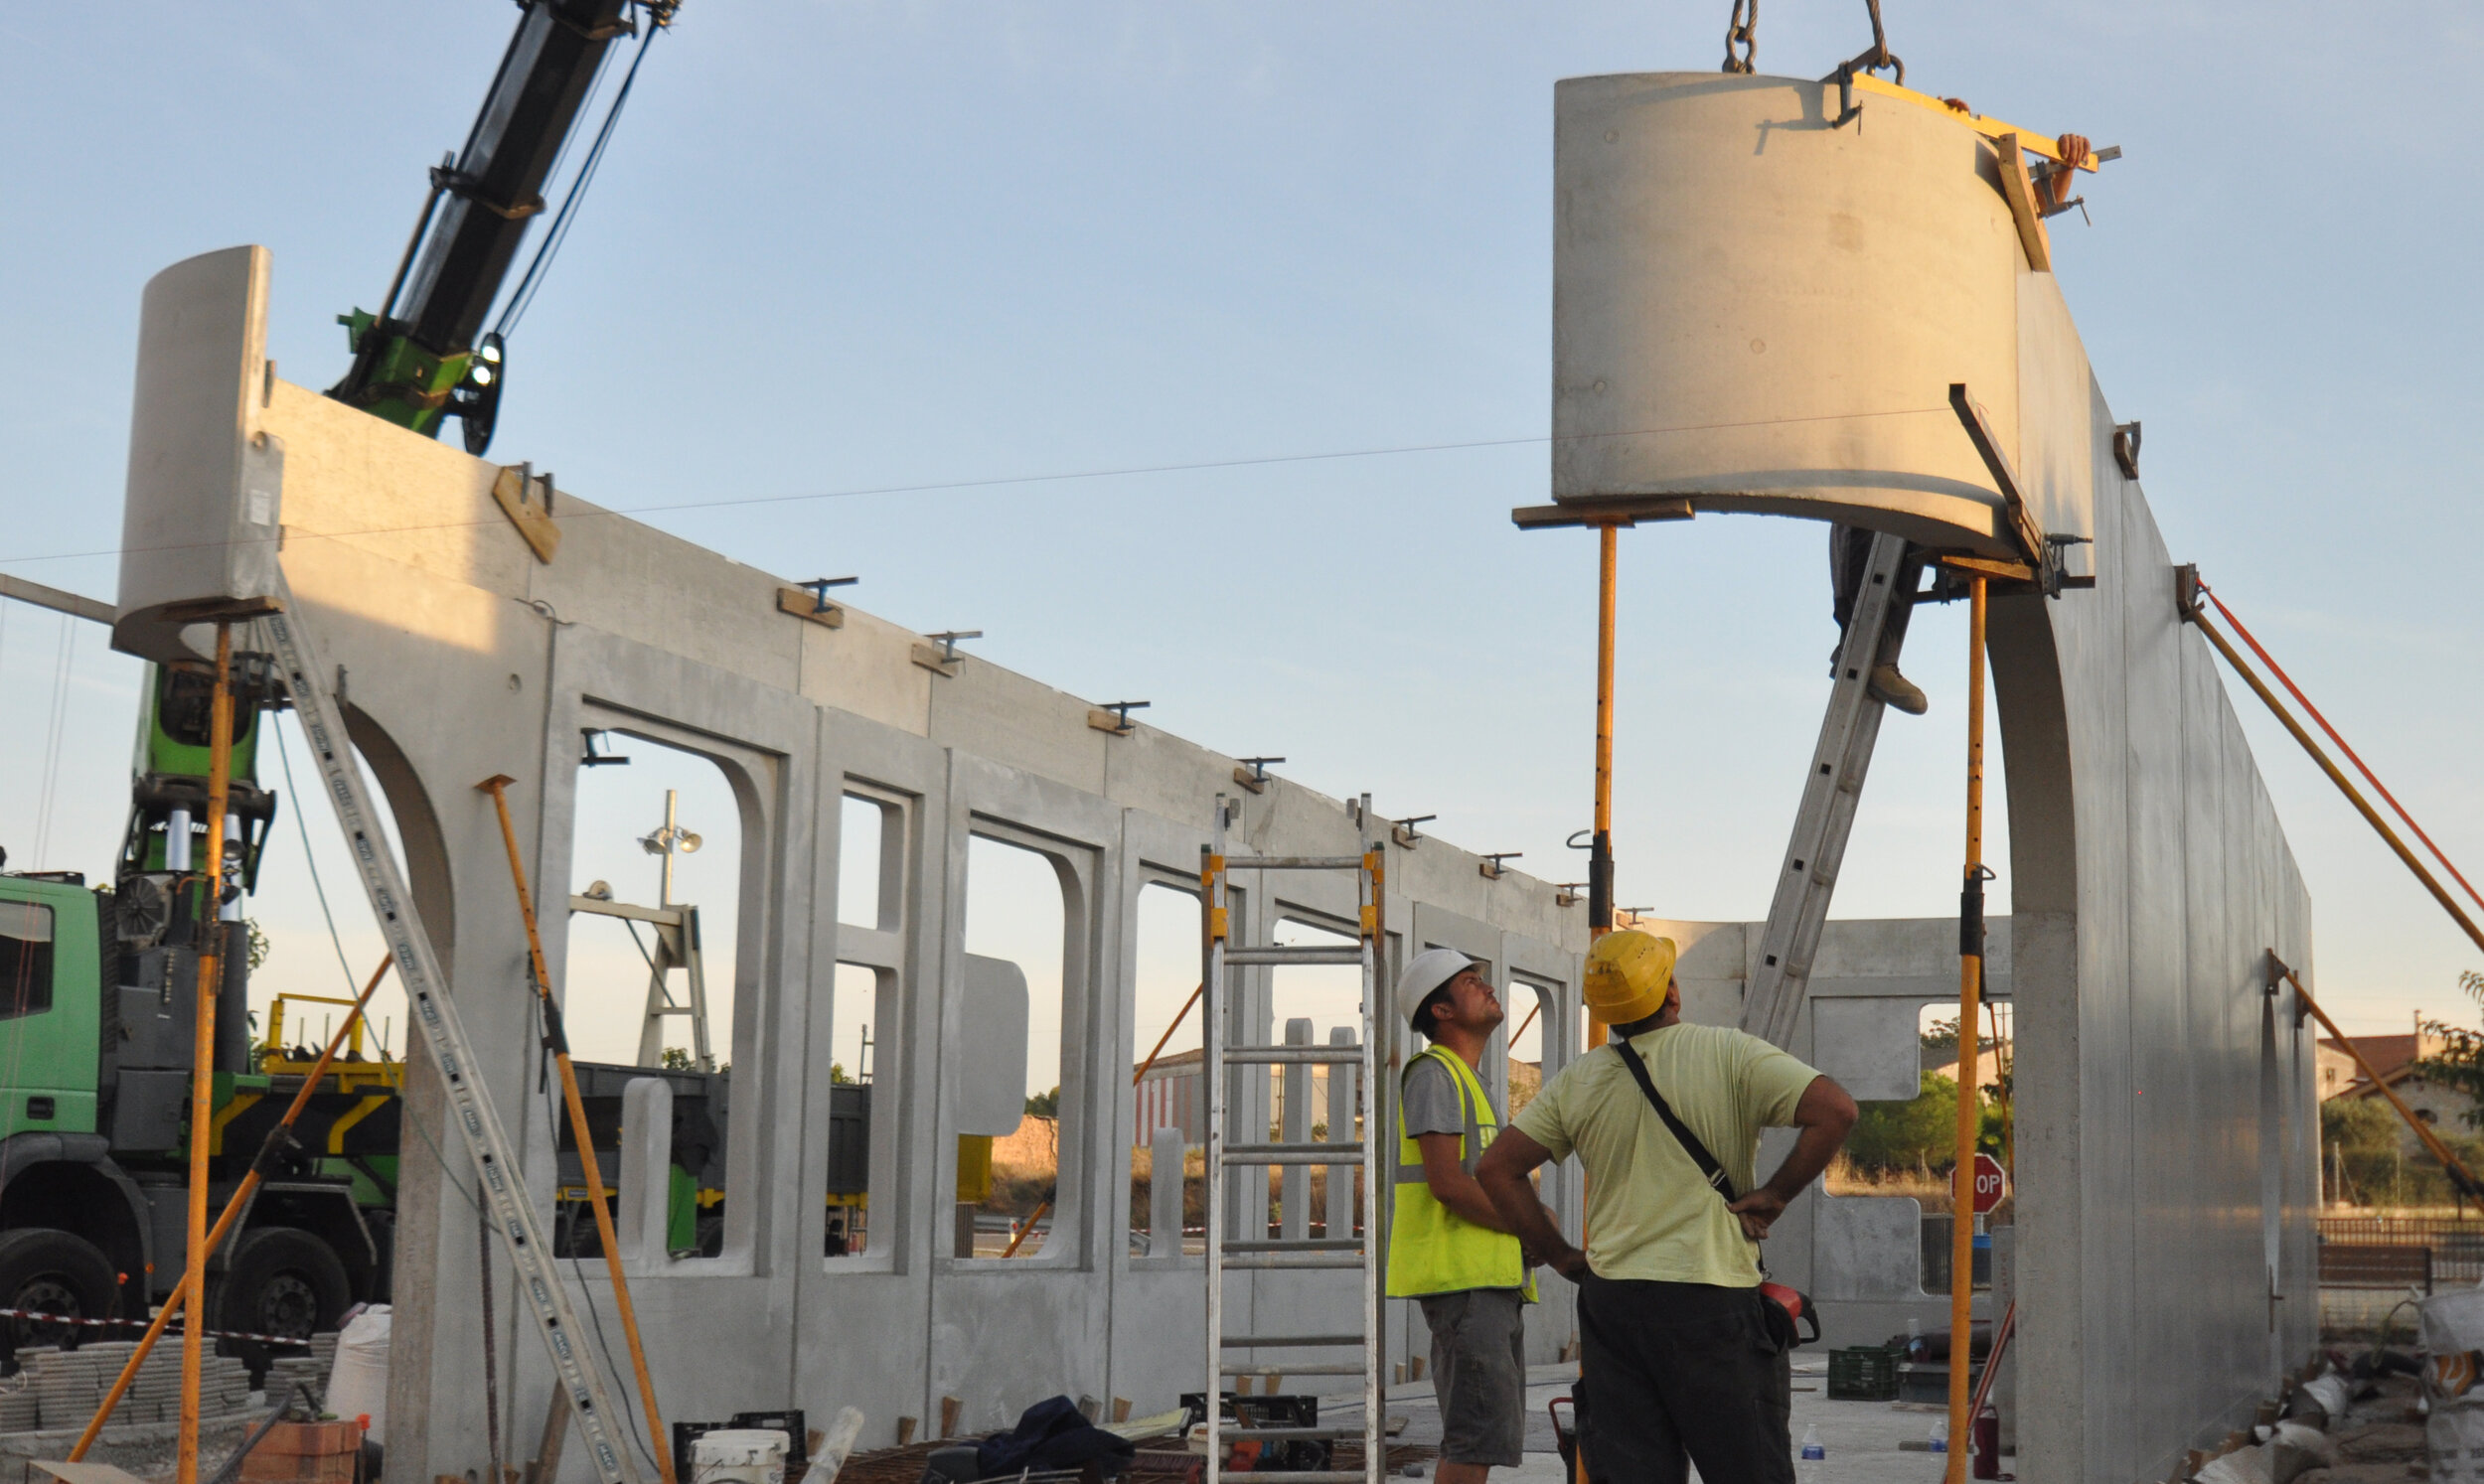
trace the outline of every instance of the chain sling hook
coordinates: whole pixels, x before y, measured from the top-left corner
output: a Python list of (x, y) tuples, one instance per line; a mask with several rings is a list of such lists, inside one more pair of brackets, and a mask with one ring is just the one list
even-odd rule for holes
[(1721, 71), (1727, 74), (1751, 74), (1755, 72), (1756, 30), (1759, 0), (1734, 0), (1726, 41), (1726, 52)]

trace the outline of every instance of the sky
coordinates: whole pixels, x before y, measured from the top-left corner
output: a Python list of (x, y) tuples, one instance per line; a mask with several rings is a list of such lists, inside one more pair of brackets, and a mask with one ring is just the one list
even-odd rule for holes
[[(789, 578), (859, 574), (853, 602), (919, 630), (983, 629), (972, 652), (1095, 700), (1149, 699), (1141, 719), (1401, 816), (1552, 880), (1585, 874), (1564, 838), (1589, 821), (1594, 537), (1514, 531), (1507, 510), (1548, 497), (1552, 83), (1568, 74), (1716, 67), (1728, 7), (1558, 3), (689, 3), (651, 52), (598, 182), (512, 346), (496, 458), (556, 469), (563, 488)], [(2116, 416), (2144, 420), (2148, 495), (2177, 559), (2196, 561), (2456, 859), (2484, 866), (2477, 486), (2479, 171), (2469, 142), (2484, 16), (2443, 0), (2391, 11), (2101, 0), (2078, 10), (1888, 0), (1889, 37), (1913, 83), (2046, 133), (2073, 130), (2125, 149), (2053, 233), (2060, 280)], [(337, 313), (378, 304), (420, 203), (425, 168), (462, 140), (514, 22), (505, 0), (343, 6), (19, 7), (0, 13), (0, 124), (22, 141), (1, 237), (0, 571), (106, 598), (112, 595), (139, 290), (173, 260), (248, 240), (274, 252), (271, 350), (287, 379), (324, 386), (347, 365)], [(1823, 701), (1831, 625), (1818, 527), (1760, 517), (1712, 517), (1624, 534), (1616, 837), (1623, 904), (1688, 919), (1762, 916)], [(124, 810), (138, 671), (93, 628), (2, 604), (0, 692), (18, 700), (0, 742), (0, 837), (14, 865), (108, 871)], [(2484, 961), (2241, 689), (2234, 689), (2315, 905), (2318, 986), (2350, 1029), (2398, 1030), (2418, 1010), (2477, 1024), (2456, 977)], [(1835, 908), (1840, 917), (1953, 913), (1963, 822), (1963, 615), (1920, 614), (1908, 658), (1934, 711), (1886, 726)], [(332, 994), (343, 980), (285, 819), (255, 911), (277, 946), (262, 983)], [(1760, 69), (1816, 77), (1870, 39), (1860, 4), (1778, 0), (1761, 24)], [(661, 779), (633, 775), (629, 821), (579, 869), (653, 892), (632, 836), (661, 817)], [(619, 943), (605, 957), (622, 1003), (637, 993)]]

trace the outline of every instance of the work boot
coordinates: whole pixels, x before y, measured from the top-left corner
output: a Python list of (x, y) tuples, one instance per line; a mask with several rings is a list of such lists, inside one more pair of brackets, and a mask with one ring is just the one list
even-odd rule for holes
[(1928, 712), (1928, 699), (1922, 690), (1902, 674), (1894, 662), (1880, 664), (1872, 670), (1867, 682), (1867, 692), (1873, 699), (1910, 715), (1920, 716)]

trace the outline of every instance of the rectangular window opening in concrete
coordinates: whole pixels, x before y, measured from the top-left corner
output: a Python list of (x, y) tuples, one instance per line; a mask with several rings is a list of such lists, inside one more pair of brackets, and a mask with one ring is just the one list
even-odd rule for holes
[(1037, 835), (997, 838), (998, 827), (979, 820), (968, 847), (965, 919), (965, 995), (957, 1031), (944, 1049), (944, 1075), (951, 1079), (958, 1160), (956, 1258), (1026, 1261), (1056, 1254), (1053, 1233), (1068, 1231), (1077, 1217), (1074, 1187), (1062, 1178), (1064, 1153), (1079, 1135), (1074, 1114), (1084, 1094), (1064, 1047), (1071, 1028), (1068, 997), (1068, 859), (1036, 845)]
[(892, 1268), (896, 1262), (894, 1215), (903, 1204), (895, 1144), (905, 1099), (904, 1058), (899, 1054), (906, 980), (905, 847), (913, 798), (850, 778), (840, 799), (835, 874), (838, 913), (837, 952), (824, 1012), (829, 1064), (813, 1116), (824, 1120), (826, 1139), (823, 1260), (832, 1267)]
[[(624, 1088), (637, 1077), (660, 1076), (672, 1085), (672, 1155), (664, 1248), (677, 1259), (720, 1257), (726, 1235), (730, 1088), (735, 1044), (737, 942), (747, 861), (741, 808), (723, 763), (638, 732), (613, 729), (608, 754), (629, 757), (628, 765), (579, 766), (576, 776), (567, 906), (563, 1011), (601, 1172), (616, 1207), (621, 1199), (620, 1116)], [(561, 1117), (558, 1233), (565, 1252), (592, 1258), (596, 1251), (593, 1219), (585, 1204), (582, 1164), (565, 1117)], [(559, 926), (546, 910), (544, 930)]]
[[(1204, 1005), (1198, 992), (1201, 964), (1202, 907), (1197, 892), (1154, 879), (1138, 891), (1135, 915), (1135, 968), (1130, 1019), (1132, 1030), (1130, 1252), (1133, 1257), (1172, 1258), (1203, 1253), (1203, 1084), (1200, 1073)], [(1177, 1204), (1165, 1207), (1164, 1222), (1158, 1222), (1154, 1194), (1160, 1156), (1166, 1179), (1179, 1181)], [(1162, 1041), (1155, 1064), (1140, 1070)]]

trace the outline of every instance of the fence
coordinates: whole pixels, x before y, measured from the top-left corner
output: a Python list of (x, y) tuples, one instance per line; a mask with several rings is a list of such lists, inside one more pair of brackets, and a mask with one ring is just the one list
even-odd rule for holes
[(2428, 1252), (2431, 1282), (2442, 1285), (2472, 1285), (2484, 1280), (2484, 1221), (2413, 1217), (2319, 1217), (2323, 1282), (2352, 1283), (2357, 1275), (2387, 1261), (2379, 1249), (2413, 1249)]

